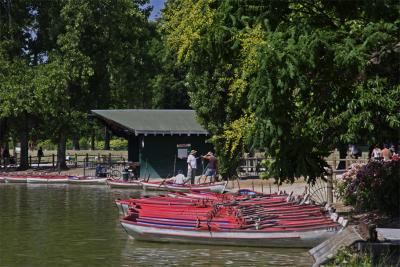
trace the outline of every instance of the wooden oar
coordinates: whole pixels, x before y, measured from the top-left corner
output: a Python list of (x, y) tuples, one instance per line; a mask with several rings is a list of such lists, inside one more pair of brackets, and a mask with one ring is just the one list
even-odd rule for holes
[(164, 179), (157, 188), (159, 188), (165, 183), (166, 179)]

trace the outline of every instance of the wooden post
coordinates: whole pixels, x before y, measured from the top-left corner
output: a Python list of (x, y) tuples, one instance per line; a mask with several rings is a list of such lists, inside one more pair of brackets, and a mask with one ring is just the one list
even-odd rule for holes
[(89, 156), (88, 153), (86, 153), (86, 157), (84, 161), (84, 165), (87, 166), (89, 160)]
[(269, 190), (270, 194), (272, 194), (271, 183), (269, 183)]
[(56, 155), (52, 154), (52, 167), (54, 170), (55, 166), (55, 156)]
[(332, 170), (330, 170), (327, 175), (327, 202), (328, 204), (332, 204), (333, 202), (333, 174)]
[(83, 176), (86, 177), (86, 158), (84, 159), (83, 170)]
[(75, 154), (75, 168), (77, 168), (78, 164), (78, 156), (76, 152)]
[(254, 181), (252, 179), (252, 189), (254, 192)]
[(58, 158), (57, 156), (57, 170), (59, 175), (61, 172), (61, 163)]
[(30, 154), (29, 159), (29, 166), (31, 169), (32, 165), (32, 157)]
[(335, 173), (337, 166), (336, 163), (337, 165), (336, 160), (336, 154), (334, 154), (333, 164), (332, 169)]
[(264, 193), (263, 190), (263, 182), (261, 182), (261, 189), (262, 193)]
[(174, 159), (173, 172), (172, 176), (175, 176), (176, 170), (176, 161), (177, 155), (174, 155)]

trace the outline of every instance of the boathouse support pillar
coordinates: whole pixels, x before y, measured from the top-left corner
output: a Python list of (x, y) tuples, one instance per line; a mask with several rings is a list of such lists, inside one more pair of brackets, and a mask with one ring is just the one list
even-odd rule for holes
[(138, 136), (130, 135), (128, 137), (128, 161), (133, 162), (139, 162), (139, 138)]

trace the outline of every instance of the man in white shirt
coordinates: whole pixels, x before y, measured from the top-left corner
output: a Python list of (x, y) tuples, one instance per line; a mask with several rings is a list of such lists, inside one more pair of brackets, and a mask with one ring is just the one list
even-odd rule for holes
[(187, 183), (188, 179), (183, 175), (181, 171), (178, 171), (178, 173), (174, 178), (174, 183), (176, 184), (183, 185)]
[(187, 178), (190, 179), (192, 185), (193, 184), (195, 183), (195, 178), (197, 166), (197, 160), (195, 156), (197, 152), (196, 150), (192, 150), (190, 153), (190, 154), (187, 159), (188, 167), (188, 171)]

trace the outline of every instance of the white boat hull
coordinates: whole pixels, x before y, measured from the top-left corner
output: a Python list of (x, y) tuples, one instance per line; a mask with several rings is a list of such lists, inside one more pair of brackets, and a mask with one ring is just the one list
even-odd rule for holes
[(107, 180), (107, 184), (112, 188), (121, 188), (134, 189), (138, 189), (142, 188), (142, 184), (141, 181), (133, 181), (129, 182), (117, 181)]
[(222, 245), (243, 246), (270, 247), (301, 247), (308, 248), (316, 246), (339, 232), (337, 230), (327, 229), (323, 229), (294, 232), (264, 232), (256, 230), (211, 231), (205, 230), (187, 230), (155, 227), (138, 225), (134, 223), (122, 220), (121, 224), (130, 236), (138, 240), (160, 242), (188, 243), (197, 244)]
[(70, 178), (68, 182), (71, 184), (78, 184), (93, 185), (106, 184), (108, 178), (96, 178), (80, 179), (76, 179)]
[(27, 178), (23, 177), (4, 177), (7, 183), (27, 183)]
[(49, 184), (59, 184), (68, 183), (69, 179), (67, 178), (45, 178), (33, 177), (31, 178), (27, 178), (27, 183), (32, 183)]

